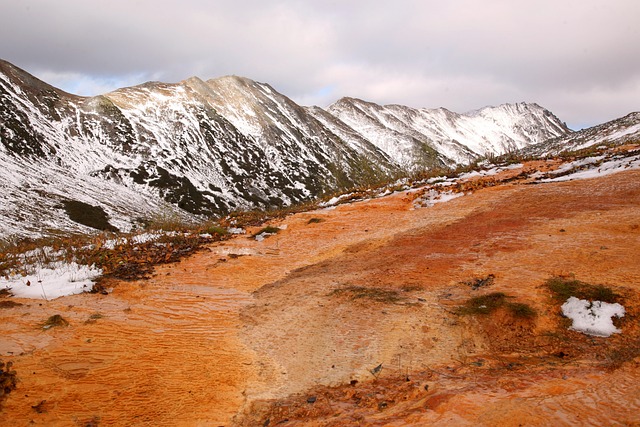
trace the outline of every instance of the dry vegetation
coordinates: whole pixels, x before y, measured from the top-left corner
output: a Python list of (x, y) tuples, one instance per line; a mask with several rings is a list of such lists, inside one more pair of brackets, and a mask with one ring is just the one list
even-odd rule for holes
[(7, 397), (7, 395), (16, 389), (17, 385), (17, 372), (11, 368), (13, 368), (13, 362), (8, 362), (6, 363), (0, 360), (0, 405), (3, 399)]

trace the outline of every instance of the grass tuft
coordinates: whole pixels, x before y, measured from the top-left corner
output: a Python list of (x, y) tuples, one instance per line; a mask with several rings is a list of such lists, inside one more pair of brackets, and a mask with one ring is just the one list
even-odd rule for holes
[(88, 320), (85, 321), (85, 324), (92, 324), (97, 322), (97, 320), (104, 318), (104, 315), (100, 313), (94, 313), (89, 316)]
[(504, 308), (514, 317), (524, 319), (530, 319), (537, 316), (537, 312), (532, 307), (525, 303), (513, 302), (507, 301), (511, 297), (501, 292), (495, 292), (488, 294), (471, 298), (463, 306), (458, 309), (458, 314), (469, 315), (488, 315), (500, 308)]
[(485, 295), (474, 297), (468, 300), (463, 307), (460, 308), (459, 313), (467, 315), (483, 315), (490, 314), (498, 308), (504, 305), (507, 298), (507, 295), (501, 292), (493, 292)]
[(506, 306), (507, 308), (513, 316), (518, 318), (529, 319), (533, 318), (537, 316), (537, 312), (532, 307), (527, 304), (521, 303), (507, 303)]
[(281, 230), (280, 228), (271, 226), (267, 226), (252, 235), (252, 237), (255, 237), (262, 234), (268, 234), (266, 235), (276, 234), (280, 232)]
[(229, 234), (229, 233), (226, 228), (217, 225), (213, 225), (203, 229), (203, 232), (213, 235), (221, 236), (225, 236)]
[(493, 274), (489, 274), (489, 275), (483, 278), (474, 278), (473, 280), (462, 282), (464, 284), (472, 288), (472, 290), (476, 290), (482, 287), (485, 287), (490, 286), (494, 284), (495, 275)]
[(14, 363), (10, 362), (5, 363), (0, 360), (0, 400), (5, 397), (12, 391), (16, 389), (17, 383), (17, 375), (16, 371), (12, 369)]
[(49, 317), (46, 321), (41, 324), (42, 329), (46, 329), (45, 330), (49, 329), (53, 327), (65, 327), (69, 326), (69, 322), (60, 315), (56, 314)]

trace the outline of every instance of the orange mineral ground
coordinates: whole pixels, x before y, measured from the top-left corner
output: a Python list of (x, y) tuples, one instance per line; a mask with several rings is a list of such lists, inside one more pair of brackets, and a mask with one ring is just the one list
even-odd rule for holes
[[(214, 245), (180, 262), (158, 267), (150, 280), (108, 283), (109, 295), (84, 294), (45, 301), (11, 298), (23, 305), (1, 308), (0, 356), (13, 363), (20, 383), (0, 407), (0, 426), (95, 426), (101, 425), (193, 426), (457, 426), (640, 425), (640, 171), (627, 171), (595, 179), (533, 185), (516, 181), (483, 189), (432, 207), (413, 209), (416, 193), (402, 192), (371, 200), (292, 215), (272, 223), (282, 231), (259, 242), (245, 234)], [(607, 286), (619, 295), (627, 315), (615, 323), (623, 332), (604, 339), (572, 331), (545, 283), (554, 276)], [(469, 314), (460, 309), (472, 297), (502, 292), (510, 303), (535, 310), (535, 316), (519, 316), (502, 307), (488, 314)], [(44, 330), (39, 326), (54, 313), (62, 315), (71, 324)]]

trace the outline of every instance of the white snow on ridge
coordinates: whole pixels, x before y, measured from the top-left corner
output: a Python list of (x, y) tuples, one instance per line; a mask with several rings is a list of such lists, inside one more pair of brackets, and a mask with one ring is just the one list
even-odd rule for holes
[(636, 134), (640, 132), (640, 124), (637, 124), (623, 129), (617, 130), (607, 134), (599, 135), (595, 136), (572, 148), (574, 150), (578, 150), (590, 147), (600, 143), (604, 143), (610, 141), (614, 141), (622, 139), (625, 137), (630, 136)]
[[(588, 179), (600, 177), (620, 172), (626, 170), (635, 170), (640, 169), (640, 153), (630, 157), (614, 157), (599, 164), (598, 162), (604, 160), (604, 156), (595, 157), (583, 159), (567, 163), (557, 170), (550, 173), (550, 178), (541, 179), (537, 182), (558, 182), (582, 179)], [(576, 169), (574, 172), (562, 175), (561, 174), (572, 170)], [(555, 177), (553, 175), (561, 175)]]
[(398, 164), (409, 165), (416, 160), (414, 150), (422, 150), (425, 143), (437, 150), (438, 154), (456, 163), (465, 163), (475, 157), (490, 154), (501, 154), (509, 150), (544, 141), (548, 138), (564, 135), (568, 131), (556, 117), (536, 104), (507, 104), (496, 107), (489, 107), (467, 114), (458, 114), (442, 108), (436, 109), (417, 109), (396, 105), (382, 106), (356, 99), (344, 98), (328, 108), (329, 112), (358, 132), (384, 152)]

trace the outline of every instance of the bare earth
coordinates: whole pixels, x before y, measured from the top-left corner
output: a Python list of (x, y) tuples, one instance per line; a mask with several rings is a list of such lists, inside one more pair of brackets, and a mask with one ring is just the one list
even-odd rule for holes
[[(0, 425), (95, 426), (99, 425), (272, 426), (402, 426), (440, 425), (453, 426), (640, 425), (640, 171), (627, 171), (597, 179), (535, 185), (513, 183), (486, 188), (430, 208), (412, 209), (414, 194), (404, 193), (292, 216), (272, 224), (285, 229), (260, 243), (244, 235), (215, 245), (179, 263), (158, 267), (152, 280), (114, 283), (108, 296), (85, 294), (44, 301), (11, 299), (24, 305), (1, 309), (0, 357), (14, 363), (20, 382), (0, 407)], [(627, 315), (617, 323), (623, 332), (608, 338), (591, 337), (570, 330), (543, 284), (554, 276), (574, 277), (584, 282), (607, 285), (623, 296)], [(537, 311), (535, 319), (518, 319), (501, 310), (491, 315), (461, 315), (457, 310), (467, 299), (490, 292), (505, 292), (513, 302), (526, 303)], [(61, 314), (71, 325), (43, 330), (38, 325), (53, 314)], [(494, 275), (493, 284), (475, 290), (467, 283)]]

